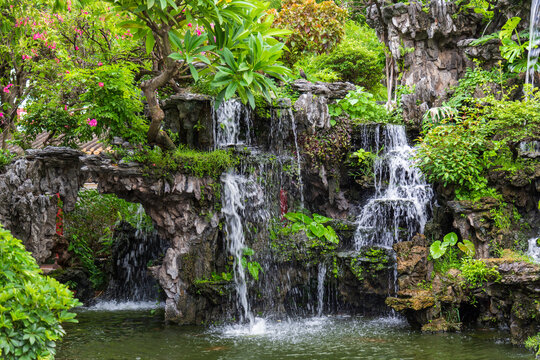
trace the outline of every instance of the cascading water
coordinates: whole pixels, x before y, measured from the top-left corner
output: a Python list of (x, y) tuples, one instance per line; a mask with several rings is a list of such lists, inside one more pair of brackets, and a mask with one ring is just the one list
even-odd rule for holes
[(242, 105), (240, 101), (236, 99), (231, 99), (221, 103), (217, 110), (212, 107), (213, 111), (214, 137), (215, 149), (236, 145), (251, 145), (251, 140), (250, 134), (251, 132), (251, 117), (248, 108)]
[(318, 276), (317, 289), (318, 297), (317, 316), (321, 317), (324, 309), (324, 282), (326, 274), (327, 269), (326, 265), (322, 262), (318, 264)]
[(534, 86), (535, 71), (537, 73), (538, 65), (538, 58), (540, 54), (540, 0), (532, 0), (531, 7), (530, 23), (529, 42), (529, 48), (527, 65), (526, 78), (526, 83)]
[(540, 237), (533, 237), (528, 240), (528, 248), (527, 255), (532, 258), (534, 262), (540, 264), (540, 246), (538, 245), (538, 241)]
[(147, 218), (143, 207), (139, 204), (135, 216), (136, 222), (133, 226), (125, 222), (121, 223), (115, 231), (115, 239), (112, 249), (111, 279), (105, 292), (103, 299), (119, 302), (139, 302), (150, 301), (155, 303), (159, 296), (159, 287), (156, 281), (149, 273), (148, 266), (163, 253), (167, 246), (152, 228)]
[(298, 143), (298, 139), (295, 119), (291, 109), (288, 107), (288, 115), (291, 121), (291, 125), (293, 133), (295, 145), (296, 159), (297, 163), (298, 183), (299, 187), (301, 204), (300, 203), (301, 208), (304, 208), (304, 189), (301, 170), (301, 161), (299, 148)]
[(226, 229), (227, 235), (228, 249), (234, 260), (233, 269), (235, 286), (237, 295), (237, 303), (243, 308), (243, 320), (247, 320), (251, 324), (255, 321), (250, 309), (248, 299), (245, 269), (242, 260), (244, 250), (246, 247), (241, 214), (245, 208), (241, 192), (241, 187), (247, 180), (244, 176), (227, 173), (222, 176), (223, 191), (222, 202), (222, 212), (225, 217)]
[(419, 170), (413, 166), (411, 159), (414, 150), (408, 145), (404, 127), (396, 125), (387, 125), (382, 128), (382, 134), (378, 135), (381, 130), (379, 124), (375, 128), (365, 129), (375, 131), (371, 135), (365, 134), (362, 142), (374, 141), (375, 148), (383, 152), (374, 163), (374, 172), (375, 194), (363, 208), (357, 219), (358, 224), (355, 235), (355, 245), (357, 250), (365, 246), (375, 246), (390, 248), (399, 239), (408, 240), (417, 232), (422, 232), (430, 212), (430, 204), (433, 194), (431, 187), (425, 182)]

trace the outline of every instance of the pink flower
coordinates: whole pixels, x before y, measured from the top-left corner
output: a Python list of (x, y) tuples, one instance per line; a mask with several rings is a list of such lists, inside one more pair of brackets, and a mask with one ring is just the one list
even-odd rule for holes
[(9, 92), (9, 87), (4, 87), (3, 89), (4, 93), (9, 93), (10, 91)]
[(68, 75), (70, 73), (67, 69), (66, 72)]
[(99, 61), (98, 66), (102, 66), (103, 64), (104, 63), (100, 62)]
[(192, 23), (188, 23), (187, 26), (191, 28), (193, 26)]
[(95, 127), (97, 124), (97, 120), (95, 119), (87, 119), (87, 124), (91, 127)]
[(104, 83), (103, 82), (99, 82), (98, 84), (100, 87), (104, 87)]
[(0, 112), (0, 117), (4, 117), (4, 116), (3, 112)]
[(198, 36), (200, 36), (202, 32), (201, 31), (200, 29), (197, 29), (196, 32)]
[(64, 108), (65, 111), (69, 110), (68, 109), (67, 105), (65, 105)]
[(79, 48), (78, 46), (75, 46), (75, 49), (76, 51), (80, 49)]

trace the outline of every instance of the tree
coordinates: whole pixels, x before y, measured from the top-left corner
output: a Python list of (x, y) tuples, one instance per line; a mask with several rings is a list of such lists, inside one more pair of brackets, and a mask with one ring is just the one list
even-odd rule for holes
[[(24, 105), (29, 114), (16, 124), (22, 128), (28, 141), (45, 130), (49, 132), (49, 139), (62, 135), (64, 145), (72, 145), (78, 140), (83, 141), (107, 131), (112, 135), (126, 135), (125, 129), (140, 128), (143, 122), (142, 117), (133, 115), (141, 110), (140, 97), (136, 89), (132, 73), (148, 63), (143, 51), (130, 32), (116, 25), (122, 20), (119, 16), (101, 16), (108, 9), (104, 3), (96, 2), (84, 8), (67, 6), (63, 8), (51, 0), (33, 2), (29, 0), (0, 1), (0, 90), (0, 128), (3, 132), (2, 141), (3, 149), (9, 132), (15, 131), (18, 109)], [(94, 120), (97, 112), (102, 116), (99, 121)], [(98, 112), (99, 108), (106, 109), (108, 113)], [(118, 129), (124, 130), (117, 134)]]
[(257, 1), (247, 2), (239, 0), (224, 1), (206, 0), (107, 0), (115, 6), (113, 11), (131, 17), (121, 25), (131, 29), (136, 39), (144, 39), (147, 52), (152, 54), (152, 67), (148, 77), (140, 85), (148, 103), (151, 121), (148, 132), (148, 141), (170, 149), (175, 147), (165, 132), (159, 129), (165, 114), (160, 106), (156, 93), (159, 88), (169, 84), (176, 88), (180, 87), (176, 81), (190, 78), (197, 81), (201, 75), (215, 75), (212, 85), (220, 91), (216, 104), (238, 93), (243, 102), (255, 106), (253, 92), (261, 92), (269, 101), (275, 87), (272, 80), (263, 75), (267, 74), (282, 80), (289, 70), (278, 62), (284, 45), (273, 37), (287, 34), (287, 31), (271, 28), (273, 17), (265, 14), (265, 4)]

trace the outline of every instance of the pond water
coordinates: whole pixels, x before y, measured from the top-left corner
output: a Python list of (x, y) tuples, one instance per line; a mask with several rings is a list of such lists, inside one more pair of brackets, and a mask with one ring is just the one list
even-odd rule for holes
[(67, 334), (59, 345), (56, 360), (97, 359), (103, 360), (188, 359), (353, 359), (385, 360), (400, 359), (423, 360), (462, 360), (533, 359), (533, 354), (524, 349), (510, 345), (507, 333), (489, 331), (479, 331), (458, 333), (428, 334), (412, 331), (404, 320), (397, 318), (373, 318), (342, 316), (326, 316), (279, 322), (257, 318), (253, 327), (237, 325), (221, 326), (177, 326), (164, 324), (162, 309), (155, 312), (148, 310), (105, 311), (101, 310), (81, 310), (78, 315), (79, 323), (66, 325)]

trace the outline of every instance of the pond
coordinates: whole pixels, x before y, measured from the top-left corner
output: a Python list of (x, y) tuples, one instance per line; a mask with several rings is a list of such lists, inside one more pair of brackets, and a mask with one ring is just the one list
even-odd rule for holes
[(242, 325), (200, 326), (186, 326), (168, 325), (164, 323), (162, 310), (154, 311), (149, 309), (105, 311), (83, 309), (78, 314), (79, 323), (66, 325), (67, 334), (58, 348), (56, 360), (96, 359), (105, 360), (128, 359), (138, 360), (211, 359), (350, 359), (390, 360), (394, 359), (427, 360), (458, 359), (462, 360), (533, 359), (532, 353), (510, 344), (507, 333), (487, 330), (456, 333), (426, 334), (411, 330), (405, 320), (396, 317), (376, 318), (341, 316), (327, 316), (281, 321), (257, 318), (253, 327)]

